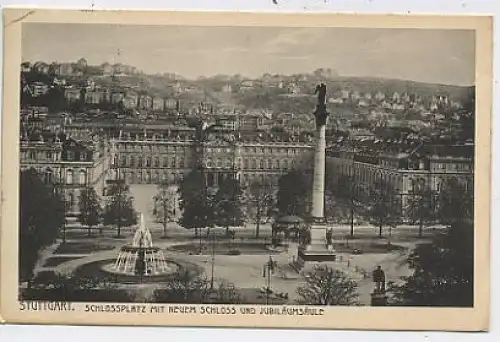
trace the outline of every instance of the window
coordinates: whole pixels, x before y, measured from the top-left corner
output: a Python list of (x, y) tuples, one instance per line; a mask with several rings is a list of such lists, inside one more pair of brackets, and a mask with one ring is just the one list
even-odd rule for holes
[(130, 165), (131, 167), (135, 167), (136, 166), (135, 162), (135, 158), (136, 157), (132, 156), (130, 158)]
[(52, 184), (53, 182), (53, 174), (51, 169), (46, 169), (45, 172), (44, 178), (44, 182), (47, 184)]
[(73, 161), (74, 159), (74, 152), (72, 151), (67, 151), (67, 160), (69, 161)]
[(52, 160), (52, 152), (48, 151), (46, 153), (46, 158), (50, 160), (51, 158)]
[(151, 166), (151, 157), (148, 156), (146, 159), (146, 166), (149, 167)]
[(66, 173), (66, 184), (73, 184), (73, 171), (71, 170), (67, 170)]
[(160, 166), (160, 162), (158, 157), (155, 157), (154, 162), (154, 167), (158, 167)]
[(87, 159), (87, 153), (85, 152), (80, 152), (80, 160), (82, 161), (86, 161)]
[(168, 167), (168, 157), (164, 157), (163, 160), (163, 167)]
[(66, 210), (72, 210), (75, 204), (75, 194), (73, 192), (69, 192), (67, 199), (67, 203), (68, 207)]
[(251, 167), (252, 169), (256, 169), (257, 167), (257, 161), (256, 159), (252, 159)]
[(81, 185), (85, 185), (86, 183), (87, 172), (85, 170), (81, 170), (80, 172), (79, 179), (79, 184)]
[(184, 168), (185, 167), (184, 158), (180, 158), (179, 162), (179, 166), (180, 168)]

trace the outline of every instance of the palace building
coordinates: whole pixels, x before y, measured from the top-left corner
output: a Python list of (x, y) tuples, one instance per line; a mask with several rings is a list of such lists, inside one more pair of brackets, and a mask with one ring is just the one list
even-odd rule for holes
[(368, 198), (370, 189), (378, 180), (391, 185), (400, 199), (402, 213), (409, 198), (419, 184), (426, 184), (432, 191), (439, 192), (444, 181), (453, 177), (462, 182), (467, 191), (473, 191), (474, 176), (473, 171), (473, 163), (474, 145), (438, 145), (418, 143), (414, 146), (406, 149), (402, 145), (385, 146), (377, 151), (373, 146), (366, 150), (361, 147), (332, 146), (328, 148), (326, 166), (328, 179), (334, 184), (341, 181), (341, 177), (350, 177), (356, 185), (354, 196), (362, 202)]
[(103, 197), (111, 163), (110, 144), (104, 140), (96, 137), (87, 139), (76, 139), (64, 133), (56, 133), (36, 130), (29, 133), (23, 132), (20, 143), (20, 170), (35, 169), (45, 183), (53, 185), (62, 195), (66, 202), (66, 213), (68, 217), (76, 217), (79, 212), (79, 197), (82, 190), (87, 187), (93, 187), (99, 196)]
[(277, 185), (279, 177), (288, 171), (299, 166), (311, 167), (312, 146), (303, 142), (269, 141), (241, 135), (236, 139), (230, 131), (219, 131), (209, 135), (206, 141), (200, 142), (195, 141), (195, 128), (174, 126), (162, 127), (157, 125), (146, 130), (139, 128), (126, 128), (121, 130), (118, 135), (111, 138), (113, 149), (113, 169), (111, 177), (124, 179), (127, 183), (156, 184), (161, 182), (178, 183), (196, 166), (197, 161), (201, 160), (207, 186), (216, 186), (229, 177), (235, 177), (243, 183), (249, 183), (257, 179), (266, 180), (272, 184)]

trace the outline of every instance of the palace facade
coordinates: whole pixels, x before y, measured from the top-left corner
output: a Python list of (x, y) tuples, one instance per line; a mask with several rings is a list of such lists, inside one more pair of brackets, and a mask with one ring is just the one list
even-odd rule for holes
[(167, 127), (156, 127), (145, 130), (136, 128), (123, 129), (111, 139), (113, 159), (112, 178), (123, 179), (128, 183), (149, 184), (157, 184), (162, 182), (179, 183), (195, 167), (197, 162), (201, 161), (207, 186), (217, 186), (226, 178), (236, 176), (242, 183), (247, 184), (257, 180), (265, 180), (276, 186), (280, 176), (297, 167), (302, 167), (308, 169), (312, 168), (312, 145), (298, 142), (270, 141), (256, 139), (236, 137), (230, 131), (219, 131), (209, 135), (205, 141), (201, 142), (195, 140), (195, 130), (191, 128)]
[(366, 152), (359, 148), (332, 146), (328, 148), (326, 165), (328, 180), (336, 184), (340, 181), (345, 181), (345, 177), (352, 179), (355, 185), (354, 190), (354, 197), (362, 202), (368, 198), (370, 189), (378, 180), (391, 185), (400, 199), (402, 214), (407, 204), (409, 196), (413, 194), (418, 185), (422, 184), (426, 185), (437, 194), (441, 189), (442, 184), (449, 178), (455, 178), (462, 183), (467, 191), (474, 191), (474, 166), (473, 159), (474, 145), (433, 145), (420, 143), (406, 150), (400, 146), (384, 147), (378, 153)]
[(81, 191), (87, 187), (93, 187), (99, 196), (104, 196), (106, 183), (111, 165), (111, 146), (106, 140), (95, 137), (84, 140), (78, 140), (62, 132), (58, 133), (42, 131), (36, 131), (31, 133), (23, 132), (20, 143), (20, 170), (35, 169), (45, 183), (53, 186), (65, 199), (67, 217), (75, 218), (79, 213), (79, 199)]

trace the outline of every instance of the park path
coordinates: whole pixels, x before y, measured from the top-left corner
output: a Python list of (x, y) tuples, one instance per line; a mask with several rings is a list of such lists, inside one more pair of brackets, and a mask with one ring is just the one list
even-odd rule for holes
[[(373, 289), (373, 283), (371, 279), (371, 272), (378, 264), (384, 269), (387, 281), (399, 281), (401, 276), (408, 275), (408, 269), (400, 264), (406, 255), (392, 254), (368, 254), (354, 255), (343, 253), (337, 253), (339, 261), (321, 263), (339, 269), (347, 273), (349, 277), (358, 282), (361, 305), (370, 305), (370, 294)], [(222, 255), (216, 255), (214, 259), (214, 278), (224, 279), (240, 288), (261, 288), (266, 285), (266, 279), (263, 275), (264, 264), (269, 260), (269, 253), (259, 255), (242, 255), (238, 256)], [(176, 259), (192, 263), (203, 268), (207, 276), (211, 277), (212, 267), (212, 257), (208, 255), (190, 255), (168, 250), (170, 246), (189, 243), (196, 243), (197, 240), (183, 241), (180, 238), (193, 236), (193, 232), (177, 225), (169, 225), (169, 234), (171, 238), (164, 239), (154, 238), (153, 243), (163, 249), (166, 257), (170, 259)], [(303, 274), (299, 274), (290, 268), (289, 264), (297, 254), (296, 245), (291, 245), (288, 251), (278, 254), (273, 254), (272, 258), (278, 263), (278, 271), (272, 276), (271, 285), (275, 291), (288, 293), (290, 300), (296, 299), (296, 289), (305, 282)], [(126, 239), (113, 241), (118, 243), (113, 249), (81, 255), (68, 254), (68, 256), (81, 258), (67, 261), (55, 267), (39, 267), (43, 270), (51, 269), (64, 274), (70, 274), (78, 267), (87, 263), (107, 259), (115, 259), (120, 251), (121, 246), (131, 242), (132, 235)], [(163, 226), (156, 222), (152, 214), (152, 198), (156, 192), (156, 186), (142, 186), (131, 186), (131, 191), (134, 198), (134, 205), (137, 211), (144, 213), (146, 224), (155, 236), (160, 234)], [(58, 246), (54, 245), (43, 251), (44, 259), (39, 261), (39, 266), (50, 256), (64, 256), (59, 254), (51, 255)], [(253, 224), (248, 226), (237, 234), (245, 237), (253, 236), (255, 229)], [(374, 227), (356, 227), (356, 234), (372, 233)], [(341, 234), (346, 234), (349, 230), (348, 226), (339, 225), (334, 228)], [(263, 236), (270, 234), (270, 225), (261, 225), (261, 232)], [(145, 298), (154, 290), (153, 286), (143, 286), (149, 290), (140, 291)], [(395, 237), (403, 232), (405, 228), (392, 231)], [(311, 271), (315, 264), (309, 264), (303, 271)], [(406, 247), (411, 247), (413, 243), (397, 243)], [(221, 233), (225, 230), (221, 228), (216, 231)]]

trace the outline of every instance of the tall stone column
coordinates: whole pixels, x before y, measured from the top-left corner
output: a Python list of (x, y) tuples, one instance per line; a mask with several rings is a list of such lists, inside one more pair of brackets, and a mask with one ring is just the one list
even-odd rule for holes
[(317, 221), (324, 221), (324, 194), (325, 172), (325, 160), (326, 138), (326, 125), (323, 125), (316, 128), (316, 142), (314, 158), (314, 172), (312, 192), (312, 204), (311, 217)]
[(298, 260), (303, 263), (309, 261), (323, 261), (334, 260), (335, 256), (332, 249), (327, 246), (327, 228), (324, 216), (324, 200), (325, 168), (326, 130), (326, 124), (328, 113), (326, 109), (326, 86), (322, 84), (315, 87), (318, 94), (318, 103), (314, 113), (316, 120), (316, 136), (314, 160), (314, 169), (312, 191), (312, 205), (309, 219), (308, 220), (308, 237), (303, 241), (298, 253)]

